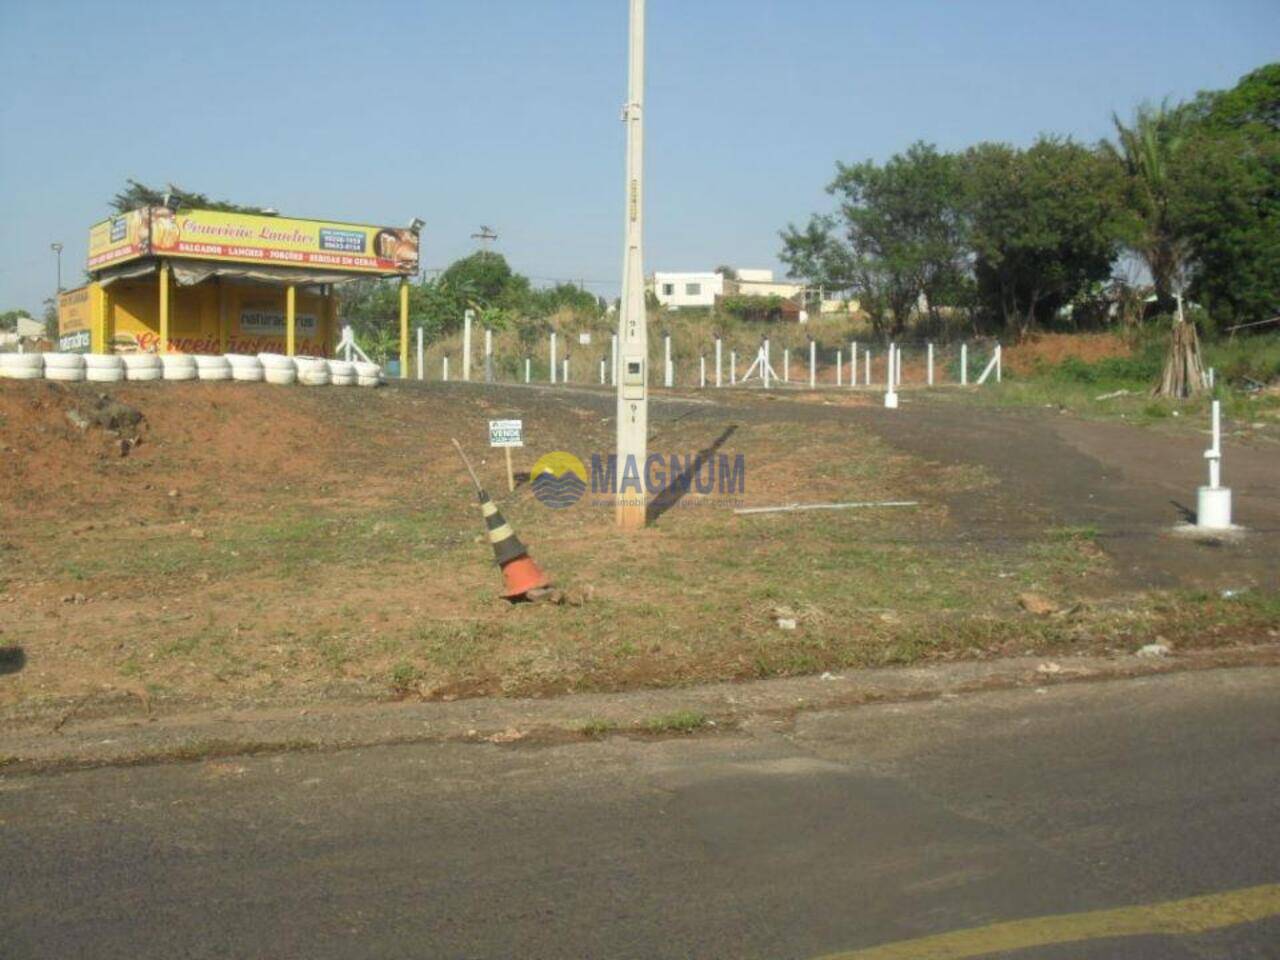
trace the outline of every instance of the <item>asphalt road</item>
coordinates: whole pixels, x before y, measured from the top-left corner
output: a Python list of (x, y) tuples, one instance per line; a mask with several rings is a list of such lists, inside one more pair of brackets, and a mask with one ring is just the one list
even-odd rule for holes
[[(622, 740), (554, 746), (412, 745), (0, 778), (0, 957), (26, 957), (808, 958), (849, 951), (850, 957), (1233, 958), (1280, 956), (1280, 887), (1280, 858), (1280, 674), (1268, 669), (1236, 669), (801, 714), (795, 721), (761, 720), (744, 730), (657, 742)], [(1195, 905), (1154, 906), (1207, 895)]]

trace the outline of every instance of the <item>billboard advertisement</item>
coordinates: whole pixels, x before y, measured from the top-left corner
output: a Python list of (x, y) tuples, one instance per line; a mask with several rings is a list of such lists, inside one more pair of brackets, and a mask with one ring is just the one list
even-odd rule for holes
[(415, 274), (419, 263), (419, 237), (415, 230), (209, 210), (170, 210), (165, 207), (149, 207), (97, 224), (90, 230), (89, 269), (94, 270), (134, 257), (147, 255), (381, 274)]
[(93, 305), (89, 287), (83, 287), (60, 292), (58, 296), (58, 350), (68, 352), (87, 352), (91, 346), (91, 328)]

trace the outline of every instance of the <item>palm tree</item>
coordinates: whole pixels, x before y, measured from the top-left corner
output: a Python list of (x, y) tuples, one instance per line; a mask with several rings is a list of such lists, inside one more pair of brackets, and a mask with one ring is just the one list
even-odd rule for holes
[(1166, 100), (1158, 106), (1145, 104), (1136, 109), (1132, 125), (1126, 125), (1113, 113), (1117, 144), (1106, 144), (1127, 175), (1127, 200), (1132, 218), (1129, 245), (1148, 267), (1155, 292), (1157, 313), (1175, 313), (1171, 342), (1162, 379), (1154, 391), (1159, 395), (1183, 397), (1196, 393), (1204, 386), (1199, 343), (1194, 324), (1186, 322), (1181, 299), (1190, 252), (1188, 238), (1180, 231), (1174, 215), (1176, 192), (1174, 169), (1189, 144), (1191, 130), (1188, 112), (1183, 107), (1170, 107)]

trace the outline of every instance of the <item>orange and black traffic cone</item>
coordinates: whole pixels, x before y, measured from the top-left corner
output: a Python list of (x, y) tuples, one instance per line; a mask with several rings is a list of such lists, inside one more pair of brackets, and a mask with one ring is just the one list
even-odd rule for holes
[(548, 587), (550, 581), (528, 554), (528, 550), (515, 533), (481, 485), (456, 438), (453, 442), (469, 472), (475, 486), (486, 525), (488, 538), (495, 554), (495, 561), (503, 573), (505, 585), (503, 596), (510, 600), (516, 600), (524, 597), (532, 591)]

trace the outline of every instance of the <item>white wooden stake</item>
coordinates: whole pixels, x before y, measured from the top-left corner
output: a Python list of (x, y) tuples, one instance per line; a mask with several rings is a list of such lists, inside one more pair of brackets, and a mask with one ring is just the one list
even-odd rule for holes
[(715, 387), (722, 387), (722, 342), (718, 334), (715, 338), (714, 350), (715, 358)]
[(765, 336), (762, 343), (762, 371), (763, 385), (766, 390), (770, 388), (770, 376), (771, 372), (770, 359), (770, 343), (769, 338)]
[(486, 383), (493, 383), (493, 377), (492, 331), (488, 328), (485, 329), (484, 350), (484, 374)]
[(563, 368), (562, 383), (569, 383), (570, 363), (570, 359), (569, 355), (566, 355), (563, 361)]
[(602, 357), (599, 366), (599, 381), (601, 385), (606, 385), (606, 359)]
[(473, 311), (467, 309), (464, 313), (463, 363), (463, 380), (469, 382), (471, 378), (472, 333)]
[(934, 348), (932, 342), (927, 343), (927, 386), (934, 386)]
[(449, 359), (447, 355), (442, 358), (442, 378), (444, 382), (449, 382)]
[(416, 334), (417, 377), (417, 379), (421, 381), (425, 379), (424, 355), (424, 329), (419, 325)]
[(524, 364), (524, 382), (527, 384), (531, 382), (531, 357), (526, 356)]
[(733, 385), (737, 383), (736, 372), (736, 351), (732, 350), (730, 352), (730, 384)]
[(790, 365), (789, 352), (789, 348), (784, 348), (783, 369), (782, 379), (784, 383), (789, 383), (789, 371)]
[(673, 367), (671, 357), (671, 338), (669, 333), (664, 333), (664, 386), (670, 389), (673, 385)]
[(997, 342), (995, 349), (996, 362), (995, 373), (996, 382), (998, 383), (1002, 382), (1002, 345)]
[(842, 386), (842, 372), (843, 360), (842, 351), (837, 350), (836, 357), (836, 387)]
[(967, 342), (962, 342), (960, 350), (960, 381), (961, 385), (967, 385), (968, 381), (967, 358)]
[(550, 334), (550, 347), (549, 382), (554, 385), (557, 377), (556, 334), (554, 330)]
[(809, 383), (810, 389), (816, 389), (816, 341), (811, 339), (809, 342)]
[(700, 355), (700, 388), (706, 388), (706, 359), (705, 355)]
[(850, 369), (849, 386), (853, 387), (857, 385), (858, 375), (858, 362), (857, 341), (851, 341), (850, 348)]
[(872, 352), (869, 348), (864, 351), (864, 385), (870, 387), (872, 384)]

